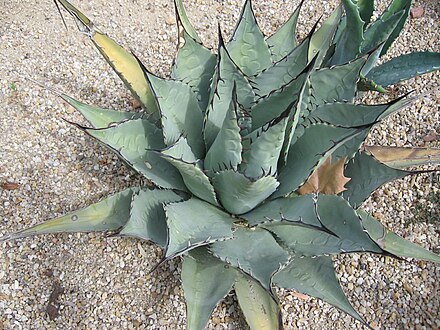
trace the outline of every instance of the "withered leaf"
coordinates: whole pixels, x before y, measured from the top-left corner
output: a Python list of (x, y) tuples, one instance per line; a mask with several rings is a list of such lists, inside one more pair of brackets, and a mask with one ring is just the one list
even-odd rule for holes
[(7, 182), (5, 182), (1, 184), (1, 188), (5, 190), (14, 190), (19, 189), (20, 185), (17, 183)]
[(345, 185), (351, 179), (344, 176), (344, 168), (345, 158), (340, 159), (332, 165), (331, 155), (319, 168), (315, 170), (305, 183), (299, 188), (298, 193), (302, 195), (314, 193), (321, 193), (329, 195), (335, 195), (346, 190)]

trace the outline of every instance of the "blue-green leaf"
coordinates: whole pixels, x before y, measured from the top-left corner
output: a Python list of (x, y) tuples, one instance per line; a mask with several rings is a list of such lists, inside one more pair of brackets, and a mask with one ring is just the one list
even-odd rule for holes
[(205, 142), (207, 149), (211, 146), (222, 127), (227, 114), (230, 107), (231, 97), (233, 93), (234, 86), (236, 86), (237, 102), (246, 109), (249, 109), (255, 100), (255, 94), (250, 84), (248, 79), (240, 70), (232, 60), (221, 42), (220, 44), (217, 68), (213, 83), (213, 91), (208, 109), (205, 115), (204, 134)]
[(358, 0), (342, 0), (346, 15), (343, 28), (340, 32), (339, 39), (336, 45), (335, 52), (332, 58), (332, 65), (343, 64), (355, 58), (360, 54), (361, 44), (363, 41), (363, 32), (364, 22), (360, 15), (359, 9), (356, 3)]
[(203, 114), (197, 100), (196, 94), (194, 94), (189, 85), (179, 81), (163, 79), (152, 74), (144, 68), (147, 77), (157, 101), (161, 115), (161, 119), (165, 144), (168, 146), (174, 144), (183, 135), (186, 137), (196, 157), (201, 158), (204, 154), (204, 144), (200, 137), (202, 134)]
[(352, 129), (342, 128), (324, 124), (309, 125), (301, 137), (297, 140), (295, 144), (291, 145), (287, 159), (287, 164), (280, 169), (278, 179), (281, 184), (272, 197), (278, 197), (286, 195), (298, 189), (307, 179), (314, 170), (327, 159), (330, 154), (348, 141), (352, 139), (366, 130), (366, 128)]
[(411, 172), (392, 168), (378, 161), (372, 156), (363, 152), (356, 155), (353, 159), (349, 161), (343, 174), (351, 179), (345, 186), (347, 190), (343, 192), (342, 196), (354, 207), (356, 208), (362, 204), (370, 195), (373, 192), (383, 184), (396, 179), (405, 177), (405, 176), (410, 174)]
[(260, 97), (264, 97), (268, 95), (272, 92), (279, 89), (290, 82), (304, 71), (308, 63), (308, 59), (307, 57), (311, 35), (309, 34), (301, 43), (283, 58), (272, 66), (265, 70), (255, 77), (252, 78), (252, 84), (256, 94)]
[(302, 258), (296, 258), (291, 261), (288, 266), (279, 272), (274, 277), (274, 284), (287, 289), (292, 289), (311, 296), (319, 298), (329, 303), (345, 312), (361, 322), (365, 324), (365, 322), (353, 308), (347, 299), (335, 274), (332, 258), (323, 256), (315, 258), (308, 257)]
[(187, 330), (204, 330), (208, 322), (210, 316), (215, 307), (231, 290), (237, 276), (239, 276), (239, 271), (211, 255), (204, 246), (190, 251), (183, 259), (181, 277), (187, 309)]
[(155, 125), (144, 119), (137, 119), (124, 122), (116, 126), (103, 129), (85, 129), (86, 132), (103, 143), (125, 161), (132, 168), (160, 187), (165, 188), (179, 189), (185, 191), (186, 189), (179, 172), (172, 166), (162, 159), (157, 153), (149, 151), (148, 149), (159, 150), (165, 148), (161, 132)]
[(238, 23), (230, 41), (227, 46), (228, 51), (232, 59), (237, 65), (246, 75), (251, 76), (256, 74), (269, 67), (272, 63), (270, 50), (258, 25), (254, 14), (250, 0), (246, 0), (241, 14)]
[(108, 231), (113, 231), (122, 227), (128, 220), (130, 216), (130, 206), (133, 194), (137, 192), (139, 188), (130, 188), (111, 196), (97, 203), (92, 204), (85, 208), (57, 218), (49, 220), (31, 227), (12, 234), (0, 237), (0, 241), (4, 241), (13, 239), (17, 239), (35, 235), (56, 233), (73, 232), (85, 232)]
[(432, 52), (415, 52), (413, 53), (405, 54), (394, 58), (374, 68), (367, 74), (367, 78), (384, 87), (427, 73), (440, 69), (440, 53)]
[(289, 257), (288, 253), (280, 247), (270, 233), (264, 229), (256, 228), (251, 229), (239, 227), (234, 231), (233, 239), (226, 241), (217, 242), (212, 244), (209, 249), (215, 256), (237, 268), (241, 269), (245, 273), (259, 282), (266, 291), (273, 295), (271, 285), (272, 276), (288, 261)]
[(119, 235), (125, 236), (125, 235), (151, 241), (160, 246), (165, 247), (167, 240), (167, 231), (165, 218), (165, 214), (163, 208), (163, 203), (177, 202), (183, 200), (183, 197), (170, 190), (164, 190), (144, 188), (134, 193), (132, 198), (130, 216), (128, 221), (119, 233)]
[(88, 122), (95, 128), (105, 128), (123, 121), (141, 118), (143, 113), (130, 112), (126, 111), (120, 111), (108, 109), (104, 109), (99, 107), (88, 105), (84, 103), (80, 102), (69, 96), (64, 94), (59, 95), (68, 103), (81, 113)]
[(210, 171), (219, 171), (229, 169), (237, 170), (238, 165), (241, 163), (242, 159), (241, 152), (242, 154), (242, 147), (240, 131), (237, 115), (237, 104), (235, 90), (234, 90), (228, 111), (220, 131), (208, 151), (204, 160), (204, 169)]
[(162, 157), (175, 167), (180, 173), (187, 189), (194, 195), (205, 201), (214, 205), (219, 206), (215, 192), (213, 187), (209, 179), (206, 175), (201, 167), (196, 163), (188, 163), (181, 159), (175, 158), (162, 153)]
[(382, 249), (399, 257), (406, 257), (420, 259), (440, 263), (440, 256), (427, 250), (422, 247), (407, 240), (390, 231), (382, 225), (379, 221), (363, 210), (358, 210), (358, 214), (362, 219), (362, 224), (368, 233)]
[(186, 201), (165, 205), (164, 207), (167, 220), (168, 232), (168, 240), (166, 250), (166, 258), (170, 259), (185, 252), (200, 246), (207, 245), (224, 239), (232, 238), (234, 218), (220, 209), (208, 203), (194, 197)]
[(217, 60), (215, 55), (211, 51), (195, 40), (184, 29), (183, 33), (184, 45), (179, 50), (176, 57), (175, 62), (172, 68), (171, 77), (174, 79), (179, 80), (190, 86), (192, 90), (197, 96), (200, 108), (204, 111), (206, 110), (209, 100), (211, 80), (214, 73)]
[(225, 209), (233, 214), (241, 214), (250, 211), (266, 199), (275, 191), (279, 184), (277, 180), (274, 177), (270, 176), (263, 177), (257, 180), (251, 180), (241, 173), (230, 170), (215, 173), (212, 178), (214, 187), (220, 202)]
[(277, 167), (285, 136), (286, 128), (291, 110), (294, 105), (292, 103), (280, 116), (261, 128), (255, 131), (243, 138), (243, 144), (247, 148), (243, 153), (243, 162), (240, 166), (240, 171), (249, 178), (257, 179), (266, 175), (275, 175), (277, 172)]
[(297, 46), (296, 28), (299, 15), (302, 6), (305, 0), (302, 0), (295, 10), (284, 24), (272, 35), (265, 40), (270, 48), (272, 56), (272, 60), (274, 63), (277, 62), (283, 58)]

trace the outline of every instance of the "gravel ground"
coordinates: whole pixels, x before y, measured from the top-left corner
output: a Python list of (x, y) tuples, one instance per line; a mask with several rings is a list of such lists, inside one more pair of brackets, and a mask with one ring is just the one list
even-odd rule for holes
[[(27, 80), (32, 78), (84, 101), (104, 107), (131, 109), (134, 101), (117, 77), (100, 57), (85, 36), (78, 33), (67, 15), (69, 30), (65, 29), (52, 1), (36, 1), (0, 0), (0, 141), (0, 183), (12, 183), (0, 189), (0, 234), (17, 230), (87, 205), (135, 183), (140, 179), (124, 168), (116, 158), (78, 130), (65, 122), (63, 118), (81, 123), (83, 119), (54, 95)], [(161, 256), (160, 248), (133, 239), (105, 238), (99, 234), (61, 234), (26, 239), (2, 244), (0, 258), (0, 329), (185, 329), (185, 305), (179, 281), (180, 263), (176, 260), (152, 275), (147, 274)], [(440, 329), (439, 266), (425, 262), (364, 255), (338, 257), (338, 274), (351, 302), (373, 327), (384, 329)], [(134, 51), (154, 73), (167, 75), (175, 52), (176, 36), (172, 0), (105, 0), (82, 1), (76, 3), (104, 31)], [(389, 184), (376, 192), (365, 206), (391, 228), (403, 236), (431, 250), (439, 251), (438, 218), (439, 174), (426, 174)], [(440, 124), (439, 106), (440, 94), (440, 75), (436, 72), (395, 87), (396, 95), (413, 89), (420, 97), (416, 103), (374, 129), (370, 142), (403, 146), (439, 146)], [(302, 299), (291, 293), (280, 291), (285, 329), (363, 329), (361, 325), (329, 305), (315, 299)], [(219, 20), (225, 34), (229, 35), (239, 15), (242, 1), (228, 0), (187, 0), (189, 15), (207, 45), (216, 47), (216, 25)], [(391, 55), (422, 49), (439, 51), (440, 6), (437, 0), (415, 1), (426, 11), (423, 17), (410, 20), (405, 31), (393, 47)], [(267, 35), (285, 20), (299, 1), (254, 0), (255, 11)], [(216, 309), (209, 325), (210, 329), (246, 329), (233, 297), (228, 297)], [(321, 14), (327, 15), (337, 4), (333, 1), (307, 1), (304, 6), (300, 32), (302, 37)], [(388, 1), (379, 1), (382, 7)]]

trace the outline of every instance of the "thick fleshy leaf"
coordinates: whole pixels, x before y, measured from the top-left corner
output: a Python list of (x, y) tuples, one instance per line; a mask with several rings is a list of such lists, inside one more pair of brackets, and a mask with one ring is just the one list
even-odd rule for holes
[(163, 154), (162, 153), (162, 157), (176, 168), (180, 173), (187, 189), (194, 195), (205, 201), (214, 205), (219, 206), (215, 192), (213, 187), (209, 179), (204, 172), (200, 166), (196, 163), (189, 163), (177, 158)]
[(407, 99), (403, 96), (386, 104), (374, 105), (358, 104), (339, 102), (327, 103), (317, 107), (307, 118), (311, 121), (316, 120), (340, 127), (344, 127), (348, 128), (353, 127), (358, 127), (366, 125), (371, 125), (376, 123), (387, 116), (401, 109), (411, 103), (413, 99)]
[(387, 20), (389, 17), (402, 10), (404, 10), (404, 14), (395, 28), (393, 32), (389, 37), (382, 49), (381, 55), (385, 54), (395, 39), (399, 36), (408, 17), (410, 9), (412, 4), (412, 0), (392, 0), (388, 7), (384, 12), (381, 17), (383, 20)]
[(320, 67), (324, 59), (332, 44), (334, 36), (338, 27), (341, 18), (342, 12), (342, 7), (338, 6), (332, 14), (324, 21), (319, 29), (313, 34), (311, 38), (310, 45), (308, 53), (308, 60), (311, 61), (316, 55), (319, 51), (318, 57), (316, 61), (316, 66)]
[(164, 160), (156, 153), (147, 149), (153, 149), (157, 150), (165, 147), (160, 130), (148, 121), (143, 119), (138, 119), (122, 123), (116, 126), (103, 129), (84, 129), (87, 133), (102, 142), (119, 156), (132, 168), (160, 187), (178, 189), (186, 191), (185, 186), (179, 173), (175, 168)]
[(272, 60), (274, 63), (277, 62), (283, 58), (297, 46), (296, 28), (300, 11), (303, 4), (305, 0), (302, 0), (295, 10), (284, 24), (272, 35), (266, 39), (266, 42), (270, 48), (272, 56)]
[(373, 192), (383, 184), (396, 179), (402, 178), (410, 174), (411, 172), (395, 169), (388, 166), (380, 162), (373, 157), (366, 153), (362, 152), (357, 154), (354, 158), (349, 161), (345, 169), (345, 175), (351, 179), (346, 185), (347, 190), (343, 192), (342, 196), (354, 207), (356, 208), (362, 204), (370, 195)]
[(358, 8), (359, 6), (359, 11), (361, 19), (365, 22), (364, 27), (364, 28), (369, 24), (374, 11), (374, 0), (358, 0), (357, 3)]
[(143, 67), (154, 94), (158, 101), (158, 104), (161, 115), (161, 119), (165, 144), (168, 146), (174, 144), (182, 135), (186, 137), (196, 157), (201, 158), (204, 154), (204, 143), (200, 138), (202, 134), (203, 114), (199, 106), (196, 95), (192, 91), (190, 86), (180, 81), (170, 80), (160, 78), (150, 73)]
[(285, 222), (301, 226), (317, 228), (317, 229), (323, 226), (317, 217), (316, 212), (316, 201), (312, 195), (306, 195), (302, 196), (299, 196), (283, 198), (279, 198), (272, 200), (266, 202), (250, 212), (249, 212), (240, 216), (245, 219), (250, 226), (254, 226), (276, 222)]
[(214, 187), (220, 202), (225, 209), (233, 214), (240, 214), (248, 212), (265, 200), (275, 191), (279, 184), (275, 178), (271, 176), (263, 177), (255, 181), (248, 178), (244, 175), (238, 172), (231, 170), (215, 173), (212, 178)]
[(248, 80), (232, 60), (224, 47), (223, 42), (220, 35), (220, 43), (217, 68), (213, 83), (214, 87), (211, 102), (205, 115), (204, 137), (207, 149), (211, 146), (222, 127), (230, 106), (231, 97), (235, 85), (237, 96), (237, 102), (246, 109), (249, 109), (255, 100), (255, 95)]
[(355, 58), (360, 54), (361, 44), (363, 40), (363, 32), (364, 22), (361, 17), (357, 4), (357, 0), (342, 0), (345, 12), (345, 24), (343, 30), (341, 30), (339, 39), (336, 45), (335, 52), (332, 58), (332, 65), (343, 64)]
[(120, 111), (108, 109), (104, 109), (99, 107), (88, 105), (84, 103), (80, 102), (69, 96), (64, 94), (59, 95), (68, 103), (81, 113), (88, 122), (95, 128), (105, 128), (123, 121), (141, 118), (143, 113), (130, 112), (126, 111)]
[(250, 277), (239, 273), (234, 287), (238, 302), (249, 326), (251, 330), (274, 330), (282, 328), (282, 322), (281, 311), (277, 301), (275, 301), (273, 296), (268, 293), (261, 285), (261, 284), (254, 280)]
[(154, 242), (162, 247), (166, 247), (167, 237), (167, 230), (164, 210), (163, 209), (163, 203), (177, 202), (183, 200), (183, 197), (170, 190), (150, 189), (145, 188), (134, 193), (132, 198), (130, 216), (128, 221), (121, 230), (119, 234), (136, 237)]
[(266, 291), (273, 295), (271, 285), (272, 276), (280, 269), (282, 265), (286, 264), (289, 259), (288, 253), (280, 247), (272, 236), (268, 231), (258, 228), (251, 229), (238, 227), (234, 233), (232, 240), (217, 242), (210, 245), (209, 250), (217, 257), (229, 264), (240, 269), (245, 273), (259, 282)]
[(272, 92), (279, 89), (290, 82), (304, 71), (308, 63), (308, 59), (307, 57), (311, 35), (309, 34), (301, 43), (283, 58), (272, 66), (265, 70), (255, 77), (252, 78), (252, 84), (255, 90), (255, 94), (261, 97), (264, 97), (268, 95)]
[(266, 175), (275, 175), (277, 172), (277, 166), (284, 140), (287, 125), (289, 117), (293, 104), (292, 104), (277, 118), (260, 129), (258, 129), (243, 139), (243, 144), (248, 149), (243, 152), (243, 162), (240, 166), (240, 171), (249, 178), (257, 179)]
[(174, 2), (176, 11), (178, 18), (183, 26), (184, 29), (192, 39), (194, 39), (196, 42), (201, 43), (201, 40), (198, 35), (194, 28), (190, 22), (187, 16), (186, 11), (183, 4), (183, 0), (175, 0)]
[(242, 147), (240, 131), (237, 115), (237, 107), (236, 94), (234, 90), (228, 111), (220, 131), (206, 154), (204, 161), (204, 169), (210, 171), (219, 171), (229, 169), (237, 170), (238, 165), (242, 162)]
[(384, 21), (384, 16), (379, 17), (376, 21), (367, 28), (364, 34), (364, 39), (361, 46), (361, 53), (364, 54), (377, 47), (382, 43), (385, 43), (393, 32), (399, 22), (406, 12), (402, 10), (388, 17)]
[(280, 186), (272, 197), (279, 197), (289, 194), (299, 188), (307, 179), (315, 169), (321, 165), (332, 152), (344, 144), (358, 135), (363, 133), (368, 128), (352, 129), (343, 128), (322, 124), (316, 124), (307, 128), (302, 136), (297, 140), (295, 144), (291, 145), (287, 159), (287, 164), (279, 170), (278, 180), (280, 181)]
[(191, 37), (186, 30), (183, 30), (183, 37), (184, 43), (179, 50), (172, 68), (171, 77), (174, 79), (179, 80), (189, 85), (196, 95), (201, 109), (205, 111), (209, 101), (211, 80), (214, 73), (217, 60), (215, 55), (208, 49)]
[(383, 226), (380, 222), (363, 210), (359, 210), (358, 213), (362, 219), (362, 222), (364, 227), (372, 238), (382, 249), (397, 256), (421, 259), (438, 263), (440, 263), (440, 256), (427, 250), (422, 247), (407, 240), (397, 235)]
[[(270, 93), (270, 94), (263, 98), (259, 99), (255, 105), (251, 108), (252, 122), (252, 127), (254, 131), (275, 118), (279, 117), (286, 109), (288, 107), (297, 101), (301, 93), (304, 84), (309, 74), (308, 70), (302, 73), (283, 86), (279, 89)], [(294, 117), (293, 113), (291, 117)]]
[(367, 56), (364, 56), (346, 64), (325, 68), (315, 71), (310, 75), (313, 100), (313, 104), (320, 105), (326, 103), (338, 101), (352, 101), (356, 94), (356, 85), (359, 78), (360, 71), (367, 61)]
[(440, 165), (440, 148), (428, 148), (399, 147), (379, 146), (366, 146), (365, 149), (381, 162), (393, 168), (401, 169), (412, 166), (429, 165)]
[(330, 155), (325, 162), (318, 168), (314, 172), (308, 179), (305, 184), (298, 189), (298, 193), (302, 195), (310, 194), (314, 193), (333, 194), (338, 194), (346, 190), (345, 185), (351, 179), (344, 176), (344, 172), (345, 158), (340, 159), (334, 163), (333, 163)]
[(293, 223), (285, 222), (275, 222), (259, 225), (272, 233), (280, 245), (288, 249), (297, 256), (317, 256), (350, 252), (364, 252), (383, 253), (382, 249), (366, 234), (361, 224), (359, 217), (351, 206), (342, 197), (333, 195), (320, 195), (314, 200), (316, 211), (315, 217), (321, 224), (321, 228), (309, 226), (299, 226)]
[(181, 277), (187, 309), (187, 330), (204, 330), (215, 307), (231, 290), (236, 278), (239, 274), (237, 270), (211, 255), (204, 247), (200, 247), (191, 251), (183, 258)]
[(377, 84), (385, 87), (426, 73), (440, 69), (440, 53), (432, 52), (415, 52), (413, 53), (405, 54), (394, 58), (374, 68), (368, 73), (367, 78), (373, 81)]
[(156, 102), (152, 93), (150, 86), (136, 57), (126, 50), (105, 34), (96, 29), (92, 22), (74, 6), (66, 0), (56, 0), (75, 18), (78, 25), (91, 39), (94, 44), (101, 54), (114, 70), (136, 98), (144, 107), (147, 114), (151, 116), (153, 120), (159, 119), (159, 114)]
[(354, 309), (349, 302), (344, 293), (335, 274), (332, 258), (325, 256), (314, 258), (309, 257), (303, 258), (296, 258), (291, 261), (288, 266), (276, 274), (273, 279), (275, 285), (288, 289), (292, 289), (305, 294), (319, 298), (329, 303), (345, 312), (361, 322), (365, 323), (364, 321)]
[(130, 188), (111, 196), (97, 203), (91, 205), (85, 208), (57, 218), (49, 220), (18, 232), (0, 237), (0, 241), (23, 238), (25, 237), (43, 234), (71, 232), (84, 232), (113, 231), (119, 229), (127, 222), (130, 216), (130, 206), (133, 194), (137, 192), (139, 188)]
[(236, 219), (232, 218), (231, 216), (220, 209), (208, 203), (194, 197), (186, 201), (165, 205), (164, 207), (167, 220), (168, 232), (168, 240), (166, 250), (166, 258), (170, 259), (180, 254), (195, 248), (201, 246), (227, 239), (232, 238), (233, 232), (233, 224)]
[(246, 0), (237, 25), (230, 41), (227, 45), (228, 52), (233, 60), (242, 71), (248, 76), (254, 75), (272, 65), (271, 54), (263, 34), (258, 26), (252, 7), (251, 0)]
[(195, 164), (199, 161), (194, 154), (186, 138), (182, 136), (181, 136), (177, 142), (169, 147), (161, 151), (161, 153), (167, 156), (169, 156), (173, 158), (181, 160), (187, 163), (191, 163)]

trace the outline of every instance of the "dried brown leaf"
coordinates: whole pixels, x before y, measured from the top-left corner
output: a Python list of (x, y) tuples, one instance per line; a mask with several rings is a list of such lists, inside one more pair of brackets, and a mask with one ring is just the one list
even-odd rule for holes
[(20, 185), (21, 184), (9, 182), (5, 182), (1, 184), (1, 188), (5, 190), (14, 190), (19, 189)]
[(313, 172), (304, 185), (299, 188), (298, 193), (304, 195), (314, 193), (321, 193), (329, 195), (333, 195), (338, 194), (346, 190), (345, 185), (351, 179), (344, 176), (344, 171), (345, 157), (332, 164), (331, 155), (318, 169)]

